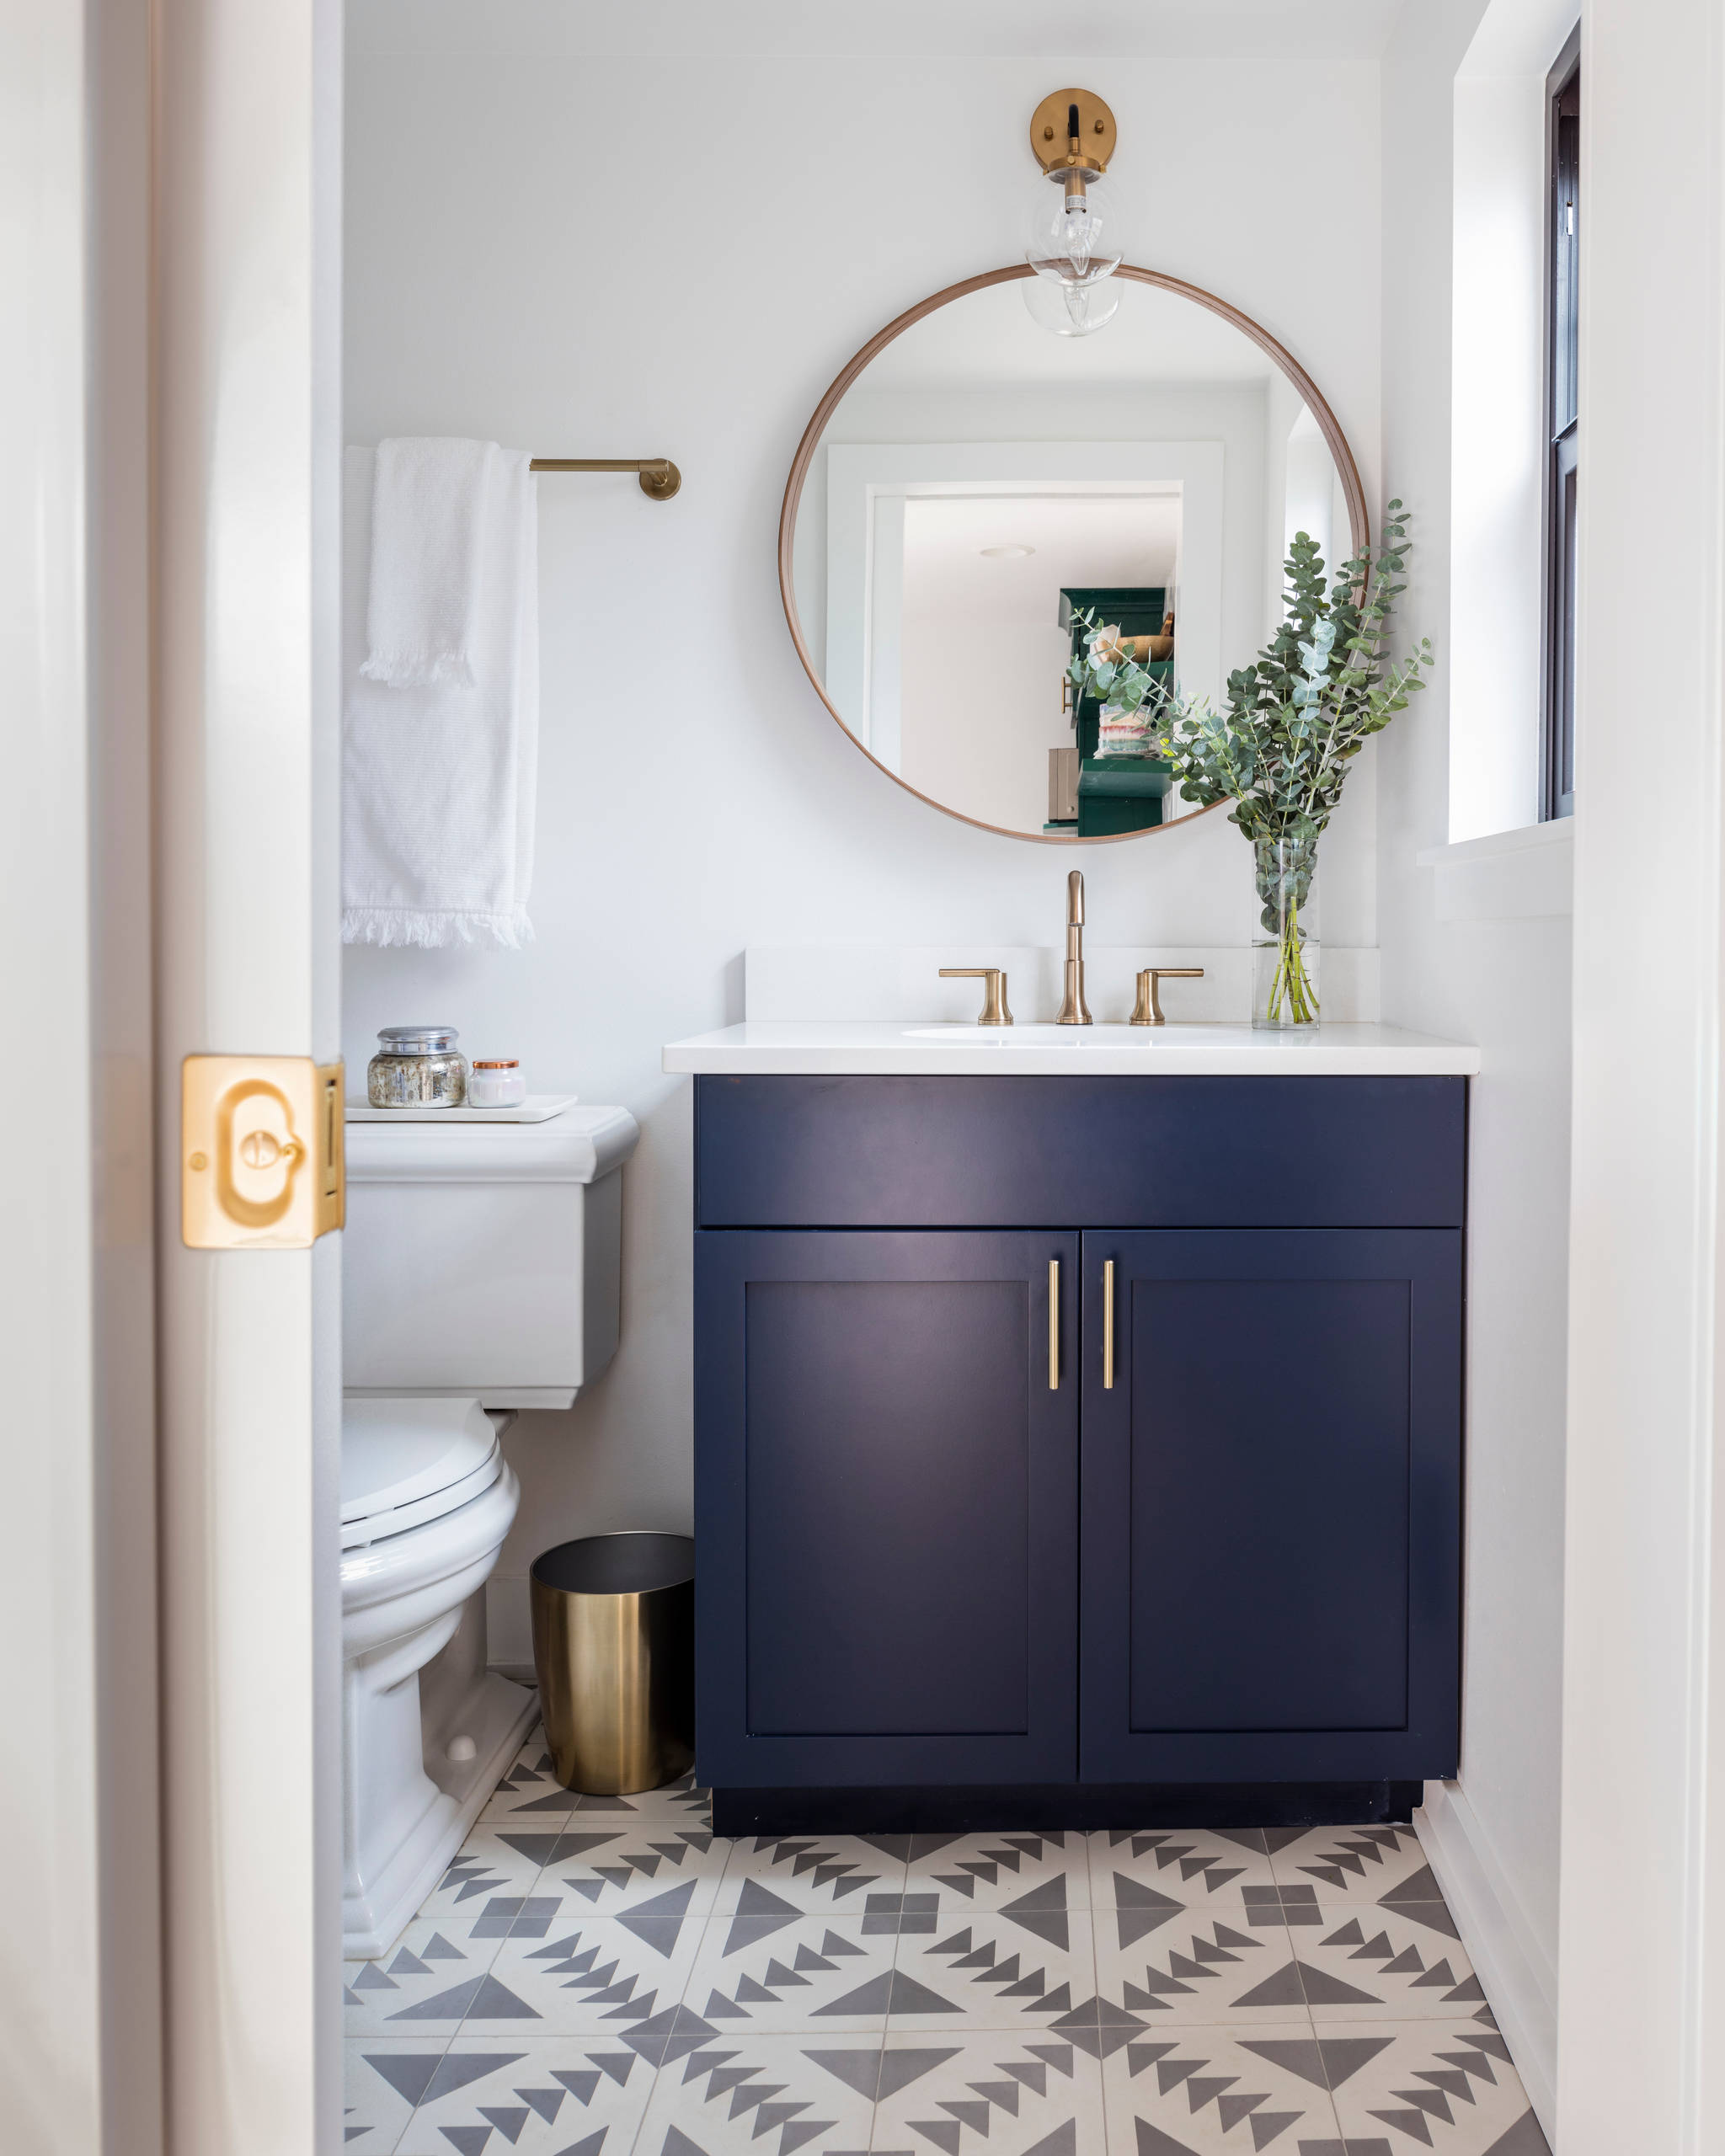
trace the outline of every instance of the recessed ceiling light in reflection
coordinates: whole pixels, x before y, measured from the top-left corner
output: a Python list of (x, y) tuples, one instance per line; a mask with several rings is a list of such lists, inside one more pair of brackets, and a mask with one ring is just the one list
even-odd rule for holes
[(982, 557), (993, 559), (1012, 559), (1028, 558), (1035, 552), (1034, 547), (1020, 542), (986, 547), (980, 550)]

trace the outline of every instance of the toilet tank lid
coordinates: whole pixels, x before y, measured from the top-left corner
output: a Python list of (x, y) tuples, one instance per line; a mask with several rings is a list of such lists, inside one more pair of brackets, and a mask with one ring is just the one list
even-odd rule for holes
[(350, 1185), (372, 1182), (593, 1182), (627, 1161), (635, 1149), (640, 1131), (634, 1117), (621, 1107), (572, 1104), (548, 1120), (534, 1123), (478, 1124), (469, 1122), (441, 1124), (417, 1119), (396, 1124), (378, 1121), (348, 1123), (344, 1132), (346, 1178)]
[(437, 1494), (476, 1474), (498, 1454), (495, 1426), (476, 1398), (360, 1398), (344, 1401), (340, 1477), (341, 1518), (344, 1526)]

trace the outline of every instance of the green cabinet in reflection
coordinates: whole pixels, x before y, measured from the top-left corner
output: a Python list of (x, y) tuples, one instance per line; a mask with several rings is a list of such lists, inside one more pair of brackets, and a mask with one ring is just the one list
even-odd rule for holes
[[(1072, 719), (1077, 769), (1076, 788), (1067, 780), (1058, 803), (1052, 797), (1046, 832), (1087, 838), (1113, 835), (1154, 827), (1163, 820), (1163, 803), (1172, 786), (1172, 766), (1162, 759), (1097, 755), (1101, 707), (1097, 698), (1083, 696)], [(1063, 587), (1060, 595), (1060, 627), (1068, 632), (1071, 654), (1077, 655), (1089, 631), (1079, 617), (1091, 615), (1097, 623), (1117, 627), (1122, 638), (1161, 634), (1167, 616), (1167, 587)], [(1172, 658), (1148, 662), (1148, 672), (1162, 680), (1172, 682)]]

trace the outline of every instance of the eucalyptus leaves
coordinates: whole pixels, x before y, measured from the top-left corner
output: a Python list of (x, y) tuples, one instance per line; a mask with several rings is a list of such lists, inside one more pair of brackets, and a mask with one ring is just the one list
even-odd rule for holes
[(1287, 563), (1286, 613), (1275, 636), (1251, 664), (1230, 675), (1225, 709), (1173, 698), (1143, 666), (1119, 654), (1087, 617), (1090, 642), (1068, 668), (1076, 690), (1122, 713), (1142, 713), (1144, 752), (1167, 758), (1185, 800), (1204, 806), (1231, 800), (1230, 819), (1252, 842), (1263, 926), (1276, 949), (1265, 1017), (1273, 1025), (1316, 1023), (1319, 1011), (1299, 915), (1309, 896), (1318, 841), (1340, 798), (1349, 761), (1422, 688), (1434, 655), (1428, 640), (1387, 669), (1385, 649), (1394, 601), (1402, 595), (1409, 544), (1403, 504), (1390, 502), (1382, 542), (1344, 562), (1328, 586), (1317, 544), (1303, 531), (1294, 539)]

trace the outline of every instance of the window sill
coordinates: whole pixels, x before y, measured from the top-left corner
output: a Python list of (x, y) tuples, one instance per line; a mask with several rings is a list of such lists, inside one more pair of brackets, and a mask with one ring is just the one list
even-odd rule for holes
[(1442, 921), (1534, 919), (1567, 916), (1572, 911), (1573, 817), (1423, 851), (1416, 856), (1418, 866), (1434, 870), (1433, 899), (1435, 918)]

